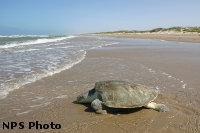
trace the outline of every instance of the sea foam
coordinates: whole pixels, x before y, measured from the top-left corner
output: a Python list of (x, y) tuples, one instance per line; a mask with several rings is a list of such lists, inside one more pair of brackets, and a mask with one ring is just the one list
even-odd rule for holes
[[(13, 38), (7, 41), (12, 43), (0, 46), (0, 48), (6, 48), (1, 50), (4, 52), (0, 52), (0, 59), (1, 63), (0, 68), (0, 99), (4, 98), (12, 91), (20, 88), (25, 85), (36, 81), (41, 79), (45, 77), (51, 76), (55, 74), (70, 68), (79, 63), (85, 58), (86, 54), (86, 50), (107, 46), (115, 44), (118, 44), (118, 42), (113, 42), (109, 41), (109, 42), (99, 39), (89, 38), (90, 37), (75, 36), (57, 37), (57, 38), (49, 36), (48, 38), (36, 38), (34, 41), (29, 38), (23, 38), (23, 43), (16, 43), (12, 42)], [(79, 39), (68, 39), (76, 37)], [(38, 45), (32, 45), (36, 43)], [(29, 45), (26, 48), (25, 45)], [(17, 39), (20, 40), (22, 39)]]
[(56, 38), (52, 38), (46, 39), (48, 38), (39, 39), (31, 41), (28, 41), (20, 43), (14, 43), (3, 45), (0, 46), (0, 49), (4, 49), (16, 47), (21, 46), (32, 45), (46, 43), (55, 42), (60, 41), (66, 39), (73, 38), (76, 36), (70, 36), (66, 37), (62, 37)]
[(85, 50), (81, 50), (79, 51), (83, 53), (82, 54), (77, 60), (73, 61), (71, 61), (71, 63), (64, 66), (64, 67), (58, 69), (52, 70), (54, 71), (47, 70), (43, 73), (39, 74), (40, 73), (30, 76), (32, 77), (27, 77), (25, 81), (21, 81), (17, 83), (12, 85), (13, 86), (6, 85), (2, 87), (5, 89), (1, 90), (0, 91), (0, 99), (2, 99), (6, 98), (6, 97), (9, 93), (9, 92), (13, 90), (18, 89), (23, 86), (29, 83), (31, 83), (46, 77), (51, 76), (57, 73), (59, 73), (65, 70), (70, 68), (79, 63), (83, 60), (84, 60), (85, 57), (87, 52)]

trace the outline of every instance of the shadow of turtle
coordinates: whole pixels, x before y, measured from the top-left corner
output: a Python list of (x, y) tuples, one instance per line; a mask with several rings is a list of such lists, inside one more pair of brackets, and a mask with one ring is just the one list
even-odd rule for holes
[[(126, 114), (135, 113), (142, 110), (143, 109), (147, 109), (145, 107), (131, 108), (115, 108), (105, 107), (106, 106), (102, 107), (107, 111), (108, 114), (118, 115), (119, 114)], [(90, 113), (94, 112), (94, 113), (96, 112), (92, 109), (91, 104), (87, 103), (81, 103), (81, 104), (82, 105), (86, 107), (88, 107), (83, 111), (87, 112), (91, 112)], [(80, 104), (80, 103), (79, 103), (75, 101), (72, 103), (76, 104)]]

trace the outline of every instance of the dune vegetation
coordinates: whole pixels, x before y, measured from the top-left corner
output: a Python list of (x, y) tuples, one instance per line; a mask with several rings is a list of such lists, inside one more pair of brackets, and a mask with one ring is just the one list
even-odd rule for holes
[(200, 27), (171, 27), (169, 28), (157, 28), (150, 30), (143, 31), (133, 30), (121, 30), (117, 31), (105, 32), (100, 32), (95, 34), (103, 34), (118, 33), (150, 33), (165, 32), (177, 32), (186, 33), (190, 32), (195, 33), (200, 33)]

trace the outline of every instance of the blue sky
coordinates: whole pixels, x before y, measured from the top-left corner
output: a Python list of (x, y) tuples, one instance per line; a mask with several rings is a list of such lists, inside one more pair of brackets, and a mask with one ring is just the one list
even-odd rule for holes
[(145, 30), (160, 27), (183, 26), (200, 26), (200, 0), (0, 0), (0, 34), (68, 34), (66, 35), (75, 34), (97, 32), (107, 31), (124, 30)]

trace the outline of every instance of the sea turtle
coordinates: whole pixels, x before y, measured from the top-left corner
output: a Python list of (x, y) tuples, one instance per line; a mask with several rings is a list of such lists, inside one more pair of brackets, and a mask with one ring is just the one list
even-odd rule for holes
[(169, 110), (168, 107), (163, 104), (157, 104), (153, 102), (157, 97), (158, 93), (158, 90), (151, 88), (148, 87), (144, 85), (136, 84), (132, 84), (128, 82), (124, 81), (110, 80), (106, 81), (104, 81), (96, 82), (94, 88), (86, 92), (77, 97), (77, 103), (91, 103), (91, 107), (97, 112), (95, 113), (105, 114), (107, 113), (106, 108), (106, 107), (113, 108), (131, 108), (144, 107), (156, 110), (156, 111), (160, 111), (164, 112)]

